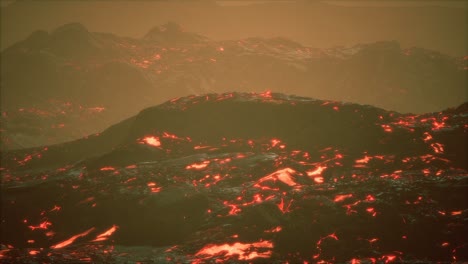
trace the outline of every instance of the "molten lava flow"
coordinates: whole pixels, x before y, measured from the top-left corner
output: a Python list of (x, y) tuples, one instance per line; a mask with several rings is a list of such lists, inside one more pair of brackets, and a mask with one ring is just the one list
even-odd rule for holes
[(114, 225), (112, 227), (103, 233), (97, 236), (95, 240), (91, 241), (94, 242), (103, 241), (109, 239), (110, 236), (117, 230), (118, 226)]
[(73, 243), (77, 238), (86, 236), (87, 235), (96, 228), (91, 228), (86, 231), (82, 233), (76, 235), (66, 240), (50, 247), (53, 249), (57, 249), (65, 247)]
[(313, 177), (317, 176), (321, 175), (323, 171), (328, 167), (325, 166), (318, 166), (315, 170), (309, 171), (307, 171), (307, 175), (312, 178), (315, 178)]
[[(264, 250), (273, 248), (273, 243), (270, 241), (258, 241), (260, 242), (248, 243), (242, 243), (238, 242), (233, 244), (211, 245), (206, 246), (200, 250), (194, 255), (199, 256), (216, 257), (218, 258), (222, 256), (229, 258), (235, 258), (239, 260), (251, 260), (257, 258), (269, 258), (272, 254), (271, 250)], [(255, 249), (263, 249), (264, 252), (260, 252)]]
[(353, 195), (351, 194), (345, 194), (341, 195), (337, 195), (334, 200), (334, 202), (340, 202), (345, 200), (346, 199), (353, 197)]

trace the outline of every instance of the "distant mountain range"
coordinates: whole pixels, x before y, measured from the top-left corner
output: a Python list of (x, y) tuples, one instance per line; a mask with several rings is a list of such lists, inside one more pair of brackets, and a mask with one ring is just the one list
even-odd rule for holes
[(142, 109), (176, 97), (214, 92), (242, 91), (247, 92), (259, 92), (268, 90), (330, 100), (367, 104), (393, 111), (419, 113), (440, 111), (449, 107), (455, 107), (467, 101), (467, 57), (457, 58), (421, 48), (402, 49), (396, 41), (387, 41), (326, 49), (310, 48), (284, 38), (253, 38), (225, 41), (214, 41), (200, 35), (185, 31), (180, 25), (171, 22), (151, 29), (142, 39), (120, 37), (113, 34), (90, 32), (80, 23), (66, 24), (51, 32), (36, 31), (26, 39), (11, 46), (1, 53), (1, 100), (2, 112), (1, 123), (3, 148), (16, 148), (36, 146), (67, 141), (100, 131), (117, 121), (135, 114)]

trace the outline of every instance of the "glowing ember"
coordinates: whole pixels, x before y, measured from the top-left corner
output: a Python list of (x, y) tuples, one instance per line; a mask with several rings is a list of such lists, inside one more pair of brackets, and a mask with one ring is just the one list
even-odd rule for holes
[(31, 255), (36, 255), (40, 253), (40, 251), (36, 250), (29, 250), (28, 254), (29, 253)]
[(394, 131), (392, 129), (391, 126), (387, 125), (381, 125), (381, 126), (384, 130), (385, 132), (390, 133)]

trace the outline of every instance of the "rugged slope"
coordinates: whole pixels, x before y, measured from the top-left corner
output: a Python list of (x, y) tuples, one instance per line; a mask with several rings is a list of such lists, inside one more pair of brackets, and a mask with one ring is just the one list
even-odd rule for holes
[(140, 112), (136, 117), (124, 121), (98, 135), (76, 141), (43, 148), (13, 151), (2, 155), (2, 260), (29, 262), (39, 261), (113, 263), (141, 262), (158, 263), (279, 263), (328, 262), (341, 263), (442, 262), (467, 261), (467, 188), (467, 104), (441, 112), (421, 115), (404, 115), (369, 106), (350, 104), (266, 92), (261, 94), (229, 93), (178, 98)]

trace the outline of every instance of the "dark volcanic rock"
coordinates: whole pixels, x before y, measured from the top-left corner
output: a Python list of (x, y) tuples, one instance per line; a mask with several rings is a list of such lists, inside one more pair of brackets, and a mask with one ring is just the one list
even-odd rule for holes
[(467, 117), (466, 107), (462, 106), (441, 112), (421, 115), (404, 115), (369, 106), (326, 101), (267, 92), (260, 94), (234, 93), (184, 97), (145, 110), (97, 135), (72, 142), (41, 148), (12, 151), (2, 154), (2, 187), (1, 260), (6, 262), (117, 263), (139, 262), (160, 263), (284, 263), (323, 262), (346, 263), (429, 263), (467, 261), (467, 171), (466, 157)]

